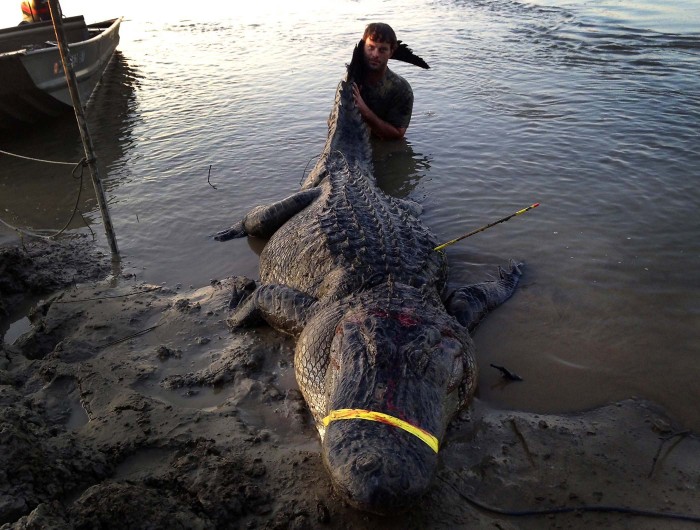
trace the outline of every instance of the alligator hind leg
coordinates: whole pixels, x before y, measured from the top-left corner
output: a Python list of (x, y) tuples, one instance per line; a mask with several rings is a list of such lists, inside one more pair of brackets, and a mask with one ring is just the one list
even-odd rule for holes
[(514, 293), (522, 273), (523, 264), (511, 261), (507, 271), (500, 267), (498, 268), (499, 278), (493, 281), (489, 281), (460, 288), (451, 293), (445, 302), (445, 306), (449, 314), (455, 317), (460, 323), (471, 331), (476, 326), (486, 313), (503, 303)]
[(233, 330), (244, 327), (250, 327), (265, 322), (277, 329), (295, 336), (301, 333), (308, 319), (315, 311), (316, 299), (309, 296), (302, 292), (287, 286), (271, 284), (259, 287), (246, 299), (242, 301), (228, 320), (229, 327)]
[(255, 207), (239, 222), (227, 229), (214, 234), (214, 239), (218, 241), (225, 241), (250, 235), (263, 238), (269, 238), (278, 229), (291, 218), (305, 208), (319, 196), (322, 188), (313, 188), (298, 192), (282, 200), (269, 205)]

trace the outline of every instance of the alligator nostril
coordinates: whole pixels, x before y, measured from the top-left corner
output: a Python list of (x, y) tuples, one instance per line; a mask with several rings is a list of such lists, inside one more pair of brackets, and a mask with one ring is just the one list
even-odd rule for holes
[(381, 467), (381, 460), (378, 455), (368, 454), (361, 454), (356, 458), (355, 465), (356, 469), (360, 472), (365, 473), (370, 473), (376, 470)]

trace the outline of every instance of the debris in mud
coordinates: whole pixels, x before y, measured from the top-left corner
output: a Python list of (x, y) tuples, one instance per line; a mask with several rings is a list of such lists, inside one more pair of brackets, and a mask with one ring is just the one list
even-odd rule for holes
[(180, 358), (182, 355), (182, 351), (178, 350), (171, 349), (164, 345), (161, 345), (157, 348), (156, 353), (157, 357), (162, 361), (172, 358)]
[(199, 303), (193, 304), (189, 300), (185, 298), (186, 299), (179, 299), (175, 301), (174, 307), (179, 311), (183, 313), (191, 313), (198, 312), (202, 309)]

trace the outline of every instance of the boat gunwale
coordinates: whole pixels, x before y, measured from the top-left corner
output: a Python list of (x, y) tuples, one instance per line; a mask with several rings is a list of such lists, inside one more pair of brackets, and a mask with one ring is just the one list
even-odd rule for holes
[[(96, 39), (100, 39), (114, 30), (114, 28), (119, 26), (123, 20), (123, 17), (117, 17), (115, 18), (93, 23), (85, 25), (87, 30), (94, 29), (100, 30), (99, 33), (87, 39), (74, 42), (68, 44), (69, 50), (81, 47), (93, 43)], [(44, 47), (31, 49), (29, 48), (18, 48), (20, 49), (0, 53), (0, 60), (4, 57), (19, 55), (24, 56), (55, 52), (59, 48), (55, 42), (51, 45), (48, 45)], [(97, 27), (98, 25), (109, 23), (107, 27), (103, 28)]]

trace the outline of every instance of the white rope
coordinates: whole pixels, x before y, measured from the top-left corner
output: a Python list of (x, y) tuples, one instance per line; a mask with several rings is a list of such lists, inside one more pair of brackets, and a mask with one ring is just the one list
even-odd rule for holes
[[(14, 226), (0, 218), (0, 223), (17, 232), (21, 235), (25, 235), (46, 240), (53, 240), (67, 230), (76, 213), (79, 213), (78, 207), (82, 190), (83, 178), (83, 169), (86, 164), (86, 160), (84, 158), (77, 163), (49, 162), (56, 164), (68, 164), (74, 166), (72, 173), (73, 177), (75, 177), (75, 172), (80, 168), (79, 184), (78, 191), (73, 211), (69, 219), (60, 230), (50, 235), (43, 235), (36, 232)], [(47, 161), (25, 157), (18, 155), (12, 155), (22, 158), (27, 158), (31, 160), (35, 160), (45, 162)], [(92, 233), (92, 230), (87, 223), (85, 223), (88, 228)], [(0, 153), (5, 153), (4, 151), (0, 150)]]
[(0, 219), (0, 224), (1, 224), (14, 231), (19, 233), (21, 235), (25, 235), (41, 239), (51, 240), (52, 237), (37, 233), (26, 229), (22, 229), (12, 225), (8, 223), (1, 218)]
[(20, 155), (2, 150), (0, 150), (0, 154), (28, 160), (33, 161), (61, 165), (69, 165), (74, 166), (77, 164), (74, 162), (68, 162), (54, 161), (46, 160)]

